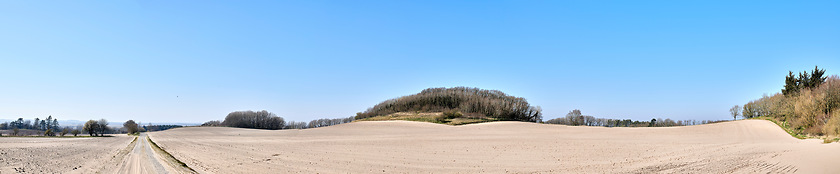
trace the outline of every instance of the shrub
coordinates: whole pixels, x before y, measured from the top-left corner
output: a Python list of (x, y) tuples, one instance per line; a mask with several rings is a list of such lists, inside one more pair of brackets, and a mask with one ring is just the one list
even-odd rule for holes
[(48, 129), (44, 132), (44, 136), (55, 136), (55, 133), (51, 130), (53, 129)]
[(447, 118), (447, 116), (443, 114), (438, 115), (434, 116), (434, 120), (437, 122), (441, 123), (445, 123)]
[(452, 119), (462, 117), (463, 115), (460, 111), (454, 110), (449, 110), (445, 111), (440, 115), (444, 116), (445, 119)]
[(822, 130), (825, 134), (830, 135), (836, 136), (840, 136), (840, 110), (833, 112), (830, 119), (828, 119), (827, 123), (823, 126)]
[(60, 132), (60, 136), (65, 136), (69, 131), (69, 129), (67, 128), (66, 128), (62, 129), (62, 131)]
[(72, 134), (75, 136), (79, 136), (77, 135), (81, 133), (82, 132), (77, 129), (75, 129), (71, 131), (71, 135)]

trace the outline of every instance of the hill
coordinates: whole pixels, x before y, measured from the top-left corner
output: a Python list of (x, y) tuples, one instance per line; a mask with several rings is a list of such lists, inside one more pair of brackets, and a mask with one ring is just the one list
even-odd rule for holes
[(462, 117), (478, 118), (488, 120), (498, 120), (519, 121), (538, 122), (542, 120), (541, 108), (532, 106), (523, 98), (508, 95), (498, 90), (486, 90), (477, 88), (459, 87), (453, 88), (432, 88), (426, 89), (416, 94), (401, 97), (384, 101), (364, 111), (356, 114), (355, 119), (360, 120), (367, 118), (385, 116), (391, 114), (403, 112), (426, 113), (430, 113), (439, 112), (452, 114), (446, 114), (448, 118), (438, 119), (444, 122), (457, 118)]

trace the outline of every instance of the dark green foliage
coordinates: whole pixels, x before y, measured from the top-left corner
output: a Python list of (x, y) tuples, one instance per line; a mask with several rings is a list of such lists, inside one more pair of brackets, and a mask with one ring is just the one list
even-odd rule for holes
[(814, 70), (812, 70), (810, 74), (807, 71), (801, 72), (795, 78), (792, 71), (789, 71), (789, 75), (785, 76), (785, 85), (783, 90), (782, 88), (782, 93), (787, 96), (792, 94), (796, 94), (803, 89), (811, 89), (819, 86), (826, 81), (827, 77), (824, 76), (825, 71), (824, 69), (820, 70), (816, 65)]
[(652, 119), (650, 122), (649, 128), (650, 127), (654, 127), (652, 126), (656, 125), (656, 121), (658, 121), (656, 119)]
[(484, 116), (501, 120), (514, 120), (536, 122), (540, 122), (542, 119), (541, 108), (530, 106), (524, 98), (509, 96), (502, 92), (497, 90), (485, 90), (477, 88), (459, 87), (454, 88), (432, 88), (426, 89), (417, 94), (387, 100), (368, 109), (364, 112), (357, 113), (355, 119), (362, 119), (370, 117), (381, 116), (399, 112), (440, 112), (448, 110), (455, 110), (465, 113), (476, 113), (484, 115)]
[(49, 116), (45, 119), (35, 118), (32, 120), (24, 120), (23, 118), (19, 118), (13, 122), (0, 123), (0, 130), (5, 130), (17, 128), (18, 129), (27, 129), (34, 130), (45, 131), (49, 129), (53, 129), (53, 132), (60, 130), (60, 128), (57, 119), (52, 117), (53, 116)]

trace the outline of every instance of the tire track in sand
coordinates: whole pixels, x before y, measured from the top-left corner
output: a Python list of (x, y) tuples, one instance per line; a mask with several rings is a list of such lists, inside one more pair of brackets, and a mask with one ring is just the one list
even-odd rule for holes
[(129, 153), (124, 157), (116, 170), (108, 172), (102, 172), (105, 173), (130, 174), (138, 174), (140, 173), (147, 174), (184, 173), (194, 173), (190, 171), (179, 170), (171, 166), (170, 161), (166, 160), (164, 156), (154, 149), (151, 144), (147, 134), (143, 133), (137, 137), (137, 141), (134, 142), (133, 147)]

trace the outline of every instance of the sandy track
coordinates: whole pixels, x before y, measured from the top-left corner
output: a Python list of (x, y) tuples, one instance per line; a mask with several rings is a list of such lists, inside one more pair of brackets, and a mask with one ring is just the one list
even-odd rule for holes
[(114, 172), (117, 173), (124, 174), (133, 173), (138, 174), (169, 173), (166, 168), (162, 165), (161, 160), (157, 156), (148, 141), (146, 134), (140, 134), (132, 147), (130, 152), (123, 160), (120, 164), (119, 168)]
[(154, 174), (177, 173), (194, 173), (186, 169), (178, 166), (173, 159), (165, 154), (161, 151), (153, 147), (147, 134), (142, 132), (133, 143), (128, 145), (121, 151), (115, 154), (111, 160), (105, 162), (106, 164), (96, 173), (131, 174)]
[(98, 170), (115, 154), (131, 142), (134, 137), (130, 137), (117, 135), (116, 137), (78, 138), (30, 138), (4, 137), (0, 138), (0, 173), (93, 173)]
[(464, 173), (691, 173), (840, 173), (835, 163), (840, 160), (840, 144), (822, 144), (817, 140), (796, 140), (770, 122), (761, 120), (744, 120), (732, 122), (685, 127), (639, 128), (576, 127), (518, 122), (498, 122), (458, 126), (450, 126), (427, 123), (399, 121), (373, 122), (359, 122), (315, 129), (274, 131), (231, 128), (182, 128), (152, 133), (153, 139), (173, 155), (201, 173)]

